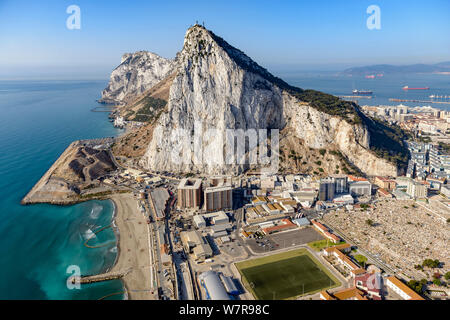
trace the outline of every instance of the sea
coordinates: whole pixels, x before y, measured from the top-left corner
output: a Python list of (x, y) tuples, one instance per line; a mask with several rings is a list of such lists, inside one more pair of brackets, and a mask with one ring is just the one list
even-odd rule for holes
[[(397, 105), (402, 104), (410, 107), (425, 106), (429, 106), (444, 110), (450, 110), (450, 75), (442, 74), (388, 74), (381, 76), (376, 76), (372, 79), (368, 79), (363, 76), (355, 76), (343, 75), (336, 72), (285, 72), (281, 77), (290, 84), (305, 89), (313, 89), (339, 96), (353, 96), (352, 90), (371, 90), (373, 94), (364, 98), (359, 98), (356, 102), (362, 106), (367, 105), (371, 106), (382, 105)], [(437, 101), (446, 102), (446, 104), (423, 102), (395, 102), (388, 100), (392, 98), (404, 100)], [(413, 88), (420, 88), (429, 87), (429, 90), (403, 90), (404, 85)], [(448, 99), (431, 99), (430, 95), (448, 96)]]
[[(112, 229), (106, 229), (95, 235), (95, 230), (110, 224), (114, 209), (111, 201), (92, 201), (70, 206), (58, 206), (43, 204), (23, 206), (19, 202), (73, 140), (117, 136), (120, 132), (113, 127), (107, 118), (107, 113), (92, 112), (101, 91), (107, 85), (106, 81), (0, 81), (0, 289), (0, 299), (93, 299), (123, 299), (123, 283), (119, 280), (111, 281), (89, 285), (81, 285), (79, 289), (67, 285), (68, 277), (79, 271), (83, 275), (96, 274), (112, 267), (117, 256), (116, 238)], [(83, 244), (89, 239), (89, 245), (99, 245), (99, 248), (88, 248)]]
[[(0, 299), (49, 299), (53, 300), (74, 299), (124, 299), (124, 288), (121, 280), (116, 280), (82, 286), (78, 289), (67, 285), (68, 278), (78, 269), (82, 275), (101, 273), (112, 267), (117, 256), (116, 238), (112, 229), (106, 229), (95, 235), (95, 231), (110, 224), (114, 210), (113, 203), (109, 201), (92, 201), (70, 206), (57, 206), (44, 204), (23, 206), (19, 202), (73, 140), (118, 136), (122, 131), (113, 127), (104, 112), (91, 112), (93, 108), (100, 106), (96, 102), (107, 83), (107, 79), (96, 81), (0, 81)], [(333, 73), (318, 72), (292, 73), (281, 75), (290, 84), (306, 89), (314, 89), (337, 95), (350, 95), (353, 89), (373, 90), (374, 98), (359, 101), (360, 105), (398, 105), (388, 98), (429, 100), (430, 94), (450, 95), (450, 75), (416, 75), (388, 76), (372, 79), (344, 76)], [(426, 91), (404, 92), (401, 87), (406, 86), (431, 87)], [(450, 105), (431, 105), (443, 109), (450, 110)], [(87, 240), (90, 245), (98, 245), (98, 249), (84, 246)], [(430, 104), (405, 104), (411, 106)]]

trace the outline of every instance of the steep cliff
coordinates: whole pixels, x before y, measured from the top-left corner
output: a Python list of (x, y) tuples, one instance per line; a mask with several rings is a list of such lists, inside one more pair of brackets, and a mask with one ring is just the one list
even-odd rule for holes
[(174, 60), (163, 58), (153, 53), (145, 51), (140, 51), (135, 53), (128, 53), (123, 55), (120, 65), (111, 72), (110, 80), (107, 87), (102, 91), (102, 97), (99, 102), (114, 104), (125, 104), (150, 89), (170, 74), (174, 66)]
[[(236, 159), (224, 165), (226, 151), (233, 138), (227, 130), (232, 129), (234, 133), (262, 129), (278, 129), (282, 133), (280, 142), (284, 155), (280, 154), (281, 159), (294, 159), (298, 169), (310, 164), (305, 159), (314, 159), (321, 149), (330, 151), (329, 156), (320, 161), (315, 161), (317, 171), (326, 174), (352, 167), (369, 175), (397, 175), (397, 166), (405, 158), (405, 151), (402, 143), (395, 134), (385, 137), (383, 124), (376, 125), (361, 114), (357, 105), (320, 92), (292, 87), (257, 64), (246, 55), (203, 27), (197, 25), (187, 30), (182, 50), (172, 64), (172, 79), (166, 109), (153, 124), (151, 141), (140, 163), (143, 167), (157, 171), (213, 173), (238, 173), (253, 167)], [(393, 152), (385, 147), (386, 142), (398, 148)], [(292, 163), (288, 161), (279, 165), (292, 168)], [(374, 151), (381, 151), (386, 159), (381, 158)], [(380, 145), (380, 135), (387, 140)], [(371, 139), (371, 133), (378, 136), (376, 140)], [(399, 154), (400, 162), (393, 159)], [(190, 140), (193, 133), (197, 140)]]

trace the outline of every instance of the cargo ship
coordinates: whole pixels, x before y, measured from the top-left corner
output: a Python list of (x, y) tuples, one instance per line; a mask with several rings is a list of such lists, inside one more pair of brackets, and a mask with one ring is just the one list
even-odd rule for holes
[(407, 86), (405, 86), (401, 89), (406, 90), (428, 90), (431, 88), (427, 87), (415, 88), (411, 88)]
[(370, 79), (375, 79), (375, 75), (366, 75), (365, 78)]
[(373, 93), (372, 91), (366, 90), (356, 90), (356, 89), (351, 92), (355, 95), (372, 95)]

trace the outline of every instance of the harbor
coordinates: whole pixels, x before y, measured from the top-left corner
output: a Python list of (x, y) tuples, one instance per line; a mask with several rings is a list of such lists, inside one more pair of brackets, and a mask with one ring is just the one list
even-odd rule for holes
[(440, 104), (449, 104), (450, 106), (450, 101), (441, 101), (429, 100), (411, 99), (403, 99), (393, 98), (389, 98), (389, 101), (394, 102), (404, 102), (421, 103)]

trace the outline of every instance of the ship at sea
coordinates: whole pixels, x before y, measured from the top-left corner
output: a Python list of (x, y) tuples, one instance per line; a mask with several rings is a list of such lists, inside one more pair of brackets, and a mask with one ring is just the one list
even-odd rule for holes
[(372, 91), (368, 90), (358, 90), (356, 89), (351, 92), (355, 95), (372, 95), (373, 93)]
[(409, 86), (405, 86), (401, 89), (406, 90), (428, 90), (431, 88), (427, 87), (411, 88)]

